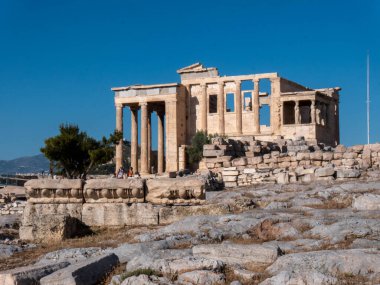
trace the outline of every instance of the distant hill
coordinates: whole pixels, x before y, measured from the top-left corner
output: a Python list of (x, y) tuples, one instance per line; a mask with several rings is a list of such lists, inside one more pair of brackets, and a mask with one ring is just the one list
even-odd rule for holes
[(38, 155), (25, 157), (21, 157), (16, 159), (5, 161), (7, 160), (0, 160), (0, 174), (4, 174), (27, 173), (36, 173), (49, 170), (49, 160), (45, 158), (46, 157), (42, 154)]

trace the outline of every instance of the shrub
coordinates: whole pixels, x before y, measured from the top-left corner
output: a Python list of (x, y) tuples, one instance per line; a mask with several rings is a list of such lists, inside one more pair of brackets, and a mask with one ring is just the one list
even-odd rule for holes
[(142, 268), (144, 269), (139, 269), (129, 272), (125, 273), (120, 276), (121, 277), (121, 281), (123, 281), (128, 278), (133, 276), (146, 275), (150, 276), (154, 275), (156, 276), (160, 276), (161, 274), (152, 269), (148, 268)]
[(207, 136), (206, 132), (202, 131), (197, 131), (193, 138), (192, 139), (191, 145), (187, 150), (190, 164), (197, 163), (202, 159), (203, 155), (203, 146), (206, 144), (210, 143), (211, 140), (209, 136)]

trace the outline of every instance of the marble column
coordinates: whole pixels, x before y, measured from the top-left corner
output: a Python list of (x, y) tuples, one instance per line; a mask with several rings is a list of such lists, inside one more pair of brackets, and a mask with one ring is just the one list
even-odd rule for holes
[(256, 80), (253, 80), (254, 85), (253, 96), (253, 116), (254, 114), (253, 123), (254, 133), (256, 134), (260, 134), (260, 111), (259, 92), (259, 79), (254, 79)]
[(158, 174), (162, 174), (164, 171), (164, 113), (161, 109), (160, 111), (157, 111), (158, 127), (158, 147), (157, 160), (158, 158), (157, 165), (157, 170)]
[(235, 101), (236, 119), (236, 129), (237, 135), (241, 135), (242, 133), (242, 106), (241, 87), (241, 81), (239, 80), (234, 82), (236, 86), (235, 89)]
[(131, 168), (132, 166), (134, 172), (138, 172), (138, 108), (136, 107), (131, 107)]
[(142, 103), (140, 103), (141, 109), (141, 158), (140, 156), (141, 164), (141, 174), (147, 174), (148, 172), (148, 107), (146, 102)]
[(224, 118), (225, 108), (225, 103), (224, 96), (225, 98), (224, 91), (224, 82), (218, 82), (218, 105), (219, 123), (219, 129), (218, 134), (220, 135), (224, 135), (225, 131), (225, 122)]
[(295, 112), (295, 124), (300, 124), (300, 112), (299, 105), (299, 101), (295, 101), (294, 114)]
[(152, 141), (151, 121), (151, 110), (148, 109), (147, 127), (148, 139), (147, 143), (148, 147), (147, 150), (148, 148), (147, 158), (148, 164), (147, 169), (148, 167), (148, 173), (151, 173), (151, 165)]
[(207, 132), (207, 85), (203, 83), (202, 85), (201, 83), (202, 96), (200, 104), (200, 108), (201, 124), (200, 128), (205, 132)]
[(315, 104), (315, 100), (312, 100), (311, 103), (311, 123), (314, 124), (316, 123), (316, 113)]
[[(117, 173), (121, 166), (122, 168), (123, 164), (123, 138), (121, 138), (119, 142), (116, 146), (115, 161), (116, 159), (116, 168), (115, 172)], [(123, 133), (123, 105), (121, 104), (117, 104), (116, 107), (116, 130), (122, 133)]]

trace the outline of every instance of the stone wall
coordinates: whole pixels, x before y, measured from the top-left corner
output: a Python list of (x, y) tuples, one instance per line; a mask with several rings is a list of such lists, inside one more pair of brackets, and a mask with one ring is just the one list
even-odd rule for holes
[(225, 187), (231, 187), (261, 183), (277, 183), (308, 182), (316, 180), (329, 180), (351, 178), (358, 178), (368, 170), (380, 168), (380, 144), (358, 145), (347, 147), (340, 145), (334, 148), (320, 144), (309, 143), (301, 138), (294, 140), (287, 140), (279, 139), (274, 142), (264, 142), (255, 140), (254, 137), (246, 137), (239, 140), (217, 138), (213, 139), (211, 144), (204, 146), (203, 154), (204, 158), (201, 162), (201, 166), (219, 175), (219, 178), (223, 180)]
[(58, 240), (74, 236), (83, 228), (88, 227), (148, 225), (157, 225), (168, 220), (167, 210), (160, 222), (160, 211), (164, 206), (175, 205), (180, 207), (203, 204), (205, 199), (205, 189), (207, 180), (201, 177), (190, 176), (181, 178), (162, 178), (147, 180), (137, 178), (119, 179), (93, 179), (85, 181), (78, 179), (63, 179), (59, 180), (49, 179), (36, 179), (28, 181), (25, 185), (28, 200), (25, 209), (20, 230), (20, 238), (26, 240)]

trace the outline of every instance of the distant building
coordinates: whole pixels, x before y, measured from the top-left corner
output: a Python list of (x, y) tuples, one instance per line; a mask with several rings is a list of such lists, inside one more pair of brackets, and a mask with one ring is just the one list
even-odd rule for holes
[[(176, 171), (185, 167), (185, 145), (189, 145), (196, 130), (203, 130), (211, 134), (216, 133), (237, 139), (243, 136), (254, 136), (257, 140), (269, 141), (282, 137), (288, 140), (302, 135), (307, 141), (320, 142), (333, 146), (339, 144), (339, 88), (312, 89), (280, 77), (277, 73), (256, 74), (232, 76), (220, 76), (217, 68), (207, 68), (199, 63), (177, 70), (181, 78), (181, 83), (173, 83), (149, 85), (134, 85), (125, 87), (111, 88), (115, 93), (116, 119), (116, 126), (118, 130), (123, 130), (123, 108), (128, 106), (131, 110), (131, 166), (137, 170), (138, 130), (141, 132), (141, 173), (149, 173), (151, 166), (150, 160), (151, 144), (151, 125), (150, 120), (152, 112), (157, 112), (158, 120), (158, 151), (157, 172)], [(122, 151), (119, 146), (116, 151), (116, 165), (118, 169), (122, 164)], [(269, 118), (266, 124), (260, 123), (264, 116), (265, 111)], [(138, 122), (137, 110), (141, 111), (141, 122)], [(269, 84), (267, 91), (261, 88), (264, 83)], [(166, 147), (166, 152), (164, 156), (164, 139)]]

